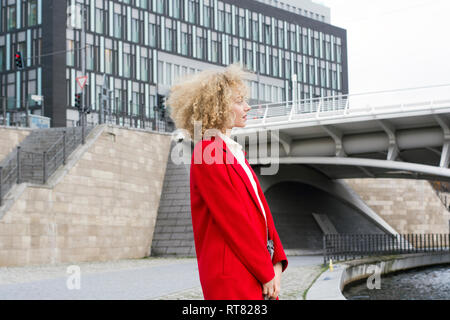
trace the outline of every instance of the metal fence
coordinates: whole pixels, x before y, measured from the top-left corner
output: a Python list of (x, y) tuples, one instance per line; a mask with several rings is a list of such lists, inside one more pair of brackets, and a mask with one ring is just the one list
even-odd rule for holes
[(329, 234), (323, 236), (323, 255), (325, 264), (331, 259), (334, 261), (340, 261), (349, 260), (372, 256), (399, 254), (404, 254), (430, 252), (450, 252), (450, 234), (400, 234), (396, 235), (384, 234)]
[[(50, 176), (62, 165), (66, 163), (67, 158), (82, 142), (82, 133), (74, 127), (63, 132), (61, 137), (51, 146), (46, 150), (42, 152), (34, 152), (23, 150), (18, 146), (15, 151), (11, 152), (2, 162), (0, 166), (0, 206), (3, 205), (3, 200), (5, 196), (15, 184), (26, 182), (41, 184), (45, 184)], [(94, 127), (87, 126), (85, 134), (87, 135)]]

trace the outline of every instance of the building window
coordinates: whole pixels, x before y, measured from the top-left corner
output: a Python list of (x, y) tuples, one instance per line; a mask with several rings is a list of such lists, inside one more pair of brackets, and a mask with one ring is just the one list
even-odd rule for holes
[(94, 47), (91, 45), (87, 45), (86, 50), (86, 68), (89, 70), (93, 70), (94, 68)]
[(181, 52), (182, 54), (187, 56), (188, 54), (188, 34), (184, 32), (182, 32), (181, 37)]
[(74, 41), (72, 40), (67, 40), (67, 56), (66, 54), (67, 61), (67, 65), (73, 67), (74, 65), (74, 59), (75, 55), (74, 50)]
[(257, 21), (253, 21), (252, 24), (252, 39), (255, 41), (259, 41), (259, 30), (258, 23)]
[(218, 42), (213, 40), (211, 43), (212, 47), (211, 48), (211, 58), (212, 62), (218, 63)]
[(122, 17), (120, 14), (114, 13), (114, 36), (117, 38), (121, 38), (122, 36)]
[(197, 36), (196, 43), (197, 46), (196, 49), (197, 58), (202, 59), (203, 59), (204, 55), (204, 38)]
[(239, 36), (243, 38), (245, 37), (245, 17), (240, 17), (239, 15), (238, 19), (239, 23)]
[(173, 49), (173, 30), (170, 28), (165, 28), (165, 50), (170, 51), (174, 50)]
[(225, 32), (227, 33), (231, 33), (232, 22), (232, 18), (231, 13), (227, 12), (225, 14)]
[(151, 47), (156, 47), (156, 41), (157, 37), (156, 30), (156, 25), (154, 24), (150, 24), (149, 27), (149, 43)]
[(126, 53), (123, 54), (124, 61), (123, 65), (124, 77), (130, 77), (131, 65), (131, 55)]
[(261, 73), (264, 74), (266, 73), (266, 58), (264, 53), (260, 53), (260, 58), (259, 62), (260, 70)]
[(105, 49), (105, 72), (109, 74), (112, 74), (113, 70), (113, 53), (111, 49)]
[(0, 72), (1, 72), (5, 70), (5, 47), (0, 47)]
[(95, 31), (102, 34), (103, 32), (103, 10), (99, 8), (96, 8), (96, 22)]
[(16, 28), (16, 6), (15, 4), (12, 6), (8, 6), (7, 9), (7, 30), (10, 30)]
[(157, 13), (164, 14), (164, 2), (166, 1), (162, 0), (153, 0), (156, 1), (157, 7), (156, 6)]
[(264, 26), (265, 34), (265, 40), (266, 44), (271, 45), (272, 36), (271, 29), (270, 25), (265, 24)]
[(203, 8), (203, 25), (208, 28), (210, 27), (211, 21), (211, 7), (204, 5)]
[(188, 21), (191, 23), (195, 23), (196, 21), (196, 4), (194, 0), (188, 0)]
[(139, 41), (139, 21), (136, 19), (132, 19), (131, 22), (131, 26), (132, 30), (131, 35), (132, 33), (132, 41), (136, 43), (140, 42)]
[(225, 12), (221, 10), (218, 10), (218, 25), (216, 27), (218, 31), (224, 32), (225, 16)]
[(140, 0), (140, 7), (144, 9), (147, 9), (148, 7), (148, 0)]
[(37, 24), (37, 0), (29, 0), (28, 3), (28, 26), (33, 26)]
[(148, 81), (148, 58), (142, 57), (141, 58), (141, 64), (140, 62), (141, 70), (141, 80), (144, 81)]

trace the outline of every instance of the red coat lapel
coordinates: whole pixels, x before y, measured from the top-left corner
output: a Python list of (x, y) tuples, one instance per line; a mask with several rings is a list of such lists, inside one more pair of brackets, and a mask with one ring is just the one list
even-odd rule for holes
[[(264, 214), (258, 202), (258, 199), (256, 195), (253, 187), (245, 171), (234, 156), (232, 152), (228, 149), (224, 140), (217, 136), (217, 138), (221, 141), (223, 150), (224, 150), (227, 158), (228, 159), (226, 163), (230, 164), (232, 168), (236, 171), (238, 175), (242, 180), (251, 196), (251, 197), (257, 208), (262, 218), (266, 221)], [(257, 185), (257, 190), (259, 187), (259, 183), (246, 158), (245, 161), (247, 165), (248, 165)], [(216, 137), (214, 135), (212, 139), (213, 141)], [(244, 151), (246, 156), (247, 153)]]

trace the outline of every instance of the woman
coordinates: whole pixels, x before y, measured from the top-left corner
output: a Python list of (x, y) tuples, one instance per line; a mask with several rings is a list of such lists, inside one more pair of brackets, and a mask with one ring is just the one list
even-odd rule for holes
[[(241, 145), (230, 138), (232, 127), (245, 127), (246, 117), (250, 109), (245, 100), (248, 90), (243, 80), (245, 73), (238, 65), (231, 65), (222, 72), (208, 70), (197, 74), (186, 80), (172, 87), (167, 104), (171, 109), (171, 116), (178, 128), (184, 128), (193, 139), (195, 145), (191, 163), (190, 180), (191, 213), (200, 280), (205, 299), (240, 300), (279, 299), (281, 275), (287, 266), (288, 262), (274, 224), (270, 210), (256, 175), (246, 159)], [(194, 124), (201, 124), (201, 137), (197, 137), (194, 131)], [(273, 243), (274, 250), (272, 258), (268, 248), (268, 237)]]

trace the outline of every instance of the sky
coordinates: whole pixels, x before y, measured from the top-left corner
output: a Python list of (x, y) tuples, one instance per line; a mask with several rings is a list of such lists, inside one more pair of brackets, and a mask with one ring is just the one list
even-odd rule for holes
[(347, 30), (349, 89), (350, 94), (409, 88), (443, 84), (450, 84), (450, 0), (314, 0), (314, 2), (322, 3), (331, 9), (331, 24)]

